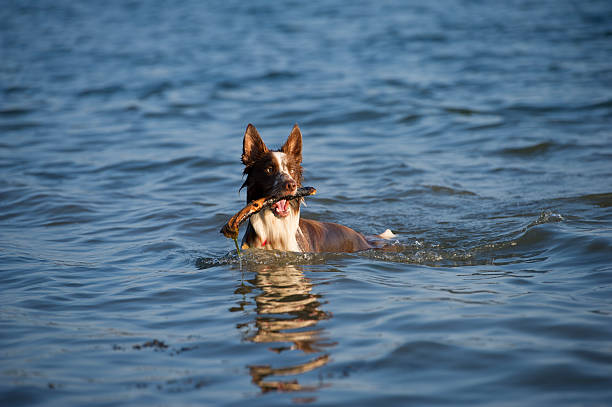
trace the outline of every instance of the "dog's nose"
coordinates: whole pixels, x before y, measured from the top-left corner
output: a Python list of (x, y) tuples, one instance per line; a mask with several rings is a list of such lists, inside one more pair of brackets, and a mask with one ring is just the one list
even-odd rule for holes
[(289, 193), (293, 193), (297, 187), (297, 185), (295, 181), (293, 180), (289, 180), (285, 182), (285, 190)]

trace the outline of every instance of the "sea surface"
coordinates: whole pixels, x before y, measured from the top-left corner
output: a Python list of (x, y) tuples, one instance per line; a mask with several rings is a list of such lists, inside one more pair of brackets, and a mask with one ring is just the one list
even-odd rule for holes
[[(612, 4), (609, 0), (300, 2), (296, 1), (5, 1), (0, 8), (0, 406), (243, 406), (306, 405), (608, 406), (612, 404)], [(246, 251), (240, 256), (218, 230), (245, 202), (240, 154), (246, 124), (254, 123), (270, 147), (280, 147), (296, 122), (304, 135), (305, 184), (319, 190), (303, 209), (303, 217), (342, 223), (369, 235), (393, 230), (392, 250), (318, 254)]]

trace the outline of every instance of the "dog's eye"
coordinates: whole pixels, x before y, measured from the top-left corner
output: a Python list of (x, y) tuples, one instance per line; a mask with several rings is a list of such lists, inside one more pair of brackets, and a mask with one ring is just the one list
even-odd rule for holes
[(274, 172), (274, 168), (272, 167), (266, 167), (265, 169), (265, 173), (268, 175), (270, 175)]

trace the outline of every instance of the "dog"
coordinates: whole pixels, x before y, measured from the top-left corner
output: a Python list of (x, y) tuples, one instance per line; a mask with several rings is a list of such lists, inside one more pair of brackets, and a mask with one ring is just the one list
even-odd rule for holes
[[(242, 249), (253, 248), (297, 252), (354, 252), (374, 248), (379, 246), (375, 240), (370, 239), (348, 227), (339, 224), (305, 219), (300, 217), (301, 198), (292, 200), (281, 200), (271, 207), (257, 213), (250, 218), (242, 242)], [(243, 141), (243, 149), (241, 160), (245, 167), (243, 173), (247, 177), (240, 189), (247, 188), (247, 202), (264, 197), (295, 194), (297, 190), (302, 184), (302, 134), (296, 123), (282, 148), (272, 151), (266, 146), (255, 127), (250, 123), (246, 129)], [(395, 236), (388, 230), (377, 236), (382, 239), (388, 239)]]

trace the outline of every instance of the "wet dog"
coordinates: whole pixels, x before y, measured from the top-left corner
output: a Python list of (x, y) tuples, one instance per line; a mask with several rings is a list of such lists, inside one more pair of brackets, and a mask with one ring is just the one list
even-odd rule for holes
[[(300, 199), (289, 200), (281, 200), (273, 206), (254, 215), (250, 219), (242, 243), (243, 248), (255, 248), (299, 252), (353, 252), (377, 247), (374, 241), (366, 239), (364, 235), (342, 225), (300, 218)], [(255, 127), (249, 123), (244, 136), (242, 159), (246, 179), (242, 187), (247, 189), (247, 203), (258, 198), (281, 195), (293, 195), (302, 184), (302, 134), (296, 123), (282, 149), (272, 151), (266, 146)], [(379, 238), (388, 238), (394, 235), (389, 231), (385, 231)]]

